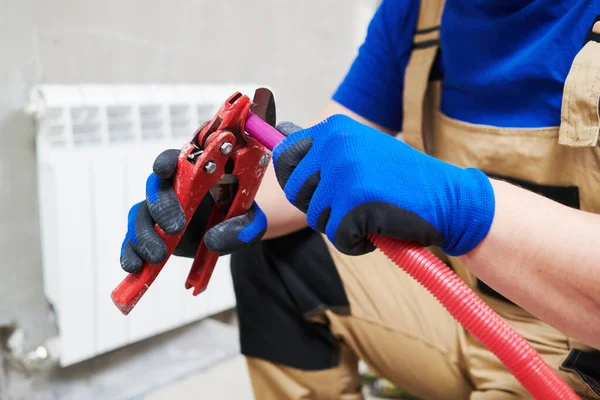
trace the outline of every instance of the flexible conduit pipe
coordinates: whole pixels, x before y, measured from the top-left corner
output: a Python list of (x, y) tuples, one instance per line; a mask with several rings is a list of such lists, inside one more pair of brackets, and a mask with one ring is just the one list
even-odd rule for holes
[(433, 254), (419, 246), (380, 236), (368, 236), (372, 243), (392, 261), (433, 294), (436, 298), (464, 328), (483, 343), (486, 348), (496, 355), (530, 394), (537, 399), (579, 399), (572, 389), (544, 361), (528, 342), (502, 319), (469, 288), (458, 276)]
[[(575, 393), (540, 356), (527, 341), (503, 320), (468, 287), (461, 279), (433, 254), (420, 246), (381, 236), (370, 235), (369, 240), (392, 261), (427, 289), (450, 313), (463, 327), (484, 344), (507, 368), (534, 398), (546, 400), (552, 399), (569, 400), (579, 398)], [(271, 150), (284, 136), (250, 111), (246, 123), (246, 130), (249, 134)]]

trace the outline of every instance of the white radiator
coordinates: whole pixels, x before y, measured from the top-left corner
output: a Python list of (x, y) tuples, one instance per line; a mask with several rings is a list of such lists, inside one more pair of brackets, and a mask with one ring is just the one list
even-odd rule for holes
[(198, 125), (211, 117), (225, 99), (237, 90), (252, 96), (256, 86), (200, 85), (167, 86), (103, 85), (43, 85), (33, 89), (28, 109), (35, 116), (37, 129), (37, 157), (43, 269), (45, 291), (56, 312), (61, 344), (60, 364), (66, 366), (202, 318), (234, 306), (235, 300), (230, 277), (228, 257), (221, 257), (207, 291), (195, 297), (183, 287), (192, 260), (172, 257), (150, 289), (129, 316), (123, 316), (111, 302), (110, 293), (125, 276), (119, 265), (119, 251), (126, 229), (127, 212), (133, 204), (145, 198), (145, 183), (155, 157), (165, 148), (180, 148), (191, 136)]

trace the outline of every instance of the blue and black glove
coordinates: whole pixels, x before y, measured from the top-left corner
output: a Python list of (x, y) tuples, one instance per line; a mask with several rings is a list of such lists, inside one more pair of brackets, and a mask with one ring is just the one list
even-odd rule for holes
[[(155, 223), (168, 234), (177, 234), (185, 227), (185, 215), (173, 188), (173, 179), (177, 166), (179, 150), (166, 150), (157, 157), (153, 166), (153, 172), (146, 181), (146, 200), (136, 204), (130, 209), (128, 219), (128, 230), (122, 246), (120, 260), (122, 268), (128, 272), (137, 272), (145, 261), (155, 264), (164, 260), (167, 255), (167, 247), (154, 228)], [(222, 222), (205, 233), (205, 244), (209, 250), (221, 254), (228, 254), (259, 241), (267, 229), (267, 218), (255, 202), (245, 214)], [(173, 254), (178, 256), (194, 258), (203, 236), (214, 201), (208, 193), (196, 211)]]
[(482, 171), (472, 168), (462, 169), (422, 153), (386, 134), (342, 115), (335, 115), (313, 127), (303, 130), (292, 124), (280, 124), (278, 129), (289, 136), (275, 147), (273, 154), (276, 176), (289, 201), (307, 215), (308, 224), (314, 229), (325, 234), (338, 250), (349, 255), (360, 255), (375, 249), (367, 238), (367, 234), (375, 234), (418, 243), (423, 246), (438, 245), (449, 255), (455, 256), (465, 254), (479, 244), (489, 231), (494, 216), (495, 204), (494, 193), (489, 179)]

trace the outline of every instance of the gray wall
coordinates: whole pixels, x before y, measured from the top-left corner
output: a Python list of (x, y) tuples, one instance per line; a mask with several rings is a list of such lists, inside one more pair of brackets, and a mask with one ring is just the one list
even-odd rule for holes
[(34, 345), (54, 332), (43, 293), (40, 260), (37, 209), (34, 136), (32, 122), (22, 111), (30, 86), (41, 79), (41, 71), (35, 38), (33, 1), (28, 0), (0, 0), (0, 180), (0, 252), (2, 259), (0, 266), (0, 324), (16, 321), (27, 333), (27, 343)]
[(364, 27), (379, 1), (373, 0), (232, 0), (226, 1), (172, 0), (0, 0), (0, 227), (0, 253), (3, 257), (0, 267), (0, 324), (13, 320), (26, 330), (28, 346), (36, 345), (55, 332), (42, 289), (38, 226), (33, 123), (22, 111), (30, 87), (37, 82), (58, 83), (156, 83), (255, 82), (268, 85), (274, 89), (280, 119), (291, 119), (301, 124), (308, 122), (325, 103), (346, 71), (364, 34)]

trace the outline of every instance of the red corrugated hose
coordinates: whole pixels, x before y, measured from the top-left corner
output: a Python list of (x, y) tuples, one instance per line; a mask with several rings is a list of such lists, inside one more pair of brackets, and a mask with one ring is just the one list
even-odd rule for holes
[(420, 246), (399, 241), (391, 238), (376, 236), (368, 236), (372, 243), (392, 261), (427, 289), (450, 313), (464, 328), (483, 343), (485, 347), (494, 353), (530, 394), (536, 399), (580, 399), (575, 393), (539, 355), (527, 341), (511, 327), (486, 304), (445, 264), (434, 255)]

